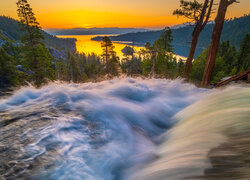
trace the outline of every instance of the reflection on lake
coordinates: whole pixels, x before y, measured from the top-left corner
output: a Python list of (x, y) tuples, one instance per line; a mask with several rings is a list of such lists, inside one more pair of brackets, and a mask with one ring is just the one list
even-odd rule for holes
[[(93, 52), (98, 55), (101, 55), (102, 53), (101, 42), (96, 41), (92, 41), (91, 38), (92, 38), (98, 35), (71, 35), (70, 36), (66, 35), (68, 36), (58, 36), (56, 37), (63, 38), (73, 38), (77, 39), (76, 44), (77, 51), (80, 53), (90, 54)], [(115, 47), (115, 49), (114, 49), (119, 57), (122, 58), (123, 54), (121, 51), (126, 45), (127, 44), (122, 44), (113, 42), (113, 44)], [(134, 46), (134, 50), (137, 52), (138, 51), (143, 47)], [(104, 35), (99, 35), (97, 36), (106, 36)], [(108, 36), (110, 36), (111, 35), (106, 35)]]
[[(111, 36), (110, 34), (108, 35), (61, 35), (56, 37), (63, 38), (73, 38), (77, 39), (76, 44), (77, 51), (80, 53), (85, 53), (86, 55), (89, 54), (94, 53), (98, 55), (101, 55), (102, 53), (101, 42), (91, 40), (91, 38), (98, 36)], [(115, 47), (115, 49), (114, 49), (121, 60), (123, 58), (123, 54), (121, 51), (125, 46), (129, 46), (121, 43), (113, 42), (113, 44)], [(176, 55), (174, 55), (178, 61), (181, 59), (185, 61), (186, 59), (187, 58), (182, 56)], [(136, 52), (141, 51), (139, 50), (143, 48), (142, 46), (135, 46), (133, 47), (135, 51)], [(126, 42), (127, 44), (132, 43), (130, 42)]]

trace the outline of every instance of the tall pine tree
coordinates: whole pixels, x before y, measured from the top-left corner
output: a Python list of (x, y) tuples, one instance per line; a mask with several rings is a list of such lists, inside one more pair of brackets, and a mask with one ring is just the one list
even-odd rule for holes
[(211, 14), (212, 12), (212, 8), (214, 1), (215, 0), (204, 0), (204, 3), (200, 3), (196, 0), (188, 1), (184, 0), (180, 0), (180, 9), (176, 9), (173, 13), (175, 15), (179, 16), (183, 16), (188, 19), (195, 24), (194, 29), (192, 35), (192, 40), (191, 45), (186, 63), (184, 74), (185, 79), (189, 79), (189, 76), (196, 48), (198, 42), (199, 36), (201, 32), (204, 28), (208, 22)]
[(165, 54), (167, 52), (173, 52), (173, 47), (171, 43), (173, 42), (173, 38), (171, 29), (168, 27), (166, 27), (160, 36), (159, 39), (158, 39), (154, 42), (153, 46), (156, 50), (164, 53)]
[(101, 43), (101, 47), (103, 48), (103, 52), (101, 56), (102, 56), (104, 61), (106, 65), (107, 74), (108, 73), (113, 74), (117, 74), (116, 69), (118, 63), (116, 55), (116, 51), (115, 53), (114, 48), (115, 48), (112, 42), (109, 37), (105, 36), (104, 36)]
[(216, 18), (215, 19), (215, 23), (213, 29), (211, 41), (208, 52), (206, 64), (205, 68), (201, 85), (204, 87), (205, 87), (209, 86), (212, 76), (213, 71), (215, 64), (217, 53), (219, 47), (220, 39), (224, 23), (227, 10), (228, 7), (232, 4), (237, 2), (239, 1), (233, 0), (220, 0), (219, 6)]
[(23, 57), (22, 55), (23, 63), (24, 67), (28, 70), (29, 70), (33, 71), (32, 78), (35, 82), (35, 84), (39, 86), (40, 85), (46, 81), (46, 79), (54, 79), (54, 71), (52, 68), (52, 63), (53, 59), (45, 45), (42, 41), (44, 38), (41, 33), (41, 28), (39, 24), (36, 19), (32, 9), (27, 1), (28, 0), (18, 0), (17, 5), (18, 17), (19, 17), (21, 29), (24, 33), (23, 38), (22, 36), (23, 50)]

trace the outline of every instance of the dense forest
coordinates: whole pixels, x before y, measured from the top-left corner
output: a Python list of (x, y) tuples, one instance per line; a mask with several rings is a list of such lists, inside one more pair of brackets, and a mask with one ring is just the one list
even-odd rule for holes
[[(221, 38), (221, 42), (224, 41), (229, 41), (231, 45), (232, 45), (237, 49), (239, 49), (241, 41), (245, 35), (249, 32), (250, 28), (250, 15), (246, 15), (239, 18), (230, 19), (225, 22)], [(179, 55), (186, 57), (188, 56), (189, 49), (191, 42), (192, 32), (195, 26), (191, 25), (187, 25), (183, 27), (175, 27), (172, 31), (174, 40), (173, 41), (174, 52)], [(127, 41), (134, 42), (135, 45), (143, 45), (148, 42), (153, 43), (158, 39), (163, 30), (159, 31), (152, 31), (132, 33), (124, 34), (116, 36), (110, 36), (111, 41)], [(196, 51), (195, 56), (196, 57), (209, 45), (211, 38), (212, 31), (214, 24), (212, 21), (206, 25), (204, 29), (201, 33), (198, 43)], [(93, 40), (101, 41), (103, 38), (96, 36)]]
[[(20, 42), (21, 38), (24, 33), (24, 32), (20, 30), (20, 27), (18, 21), (12, 18), (4, 16), (0, 16), (0, 42), (8, 39), (12, 41)], [(53, 48), (59, 50), (67, 50), (74, 51), (76, 50), (75, 43), (76, 39), (70, 38), (65, 39), (61, 38), (58, 38), (49, 34), (42, 30), (40, 30), (44, 38), (43, 42), (45, 43), (48, 48)]]

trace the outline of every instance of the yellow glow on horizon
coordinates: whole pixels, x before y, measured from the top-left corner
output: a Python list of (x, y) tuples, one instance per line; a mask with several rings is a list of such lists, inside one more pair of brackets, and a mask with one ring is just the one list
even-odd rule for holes
[[(101, 42), (91, 40), (92, 37), (96, 37), (97, 35), (74, 35), (70, 36), (62, 35), (56, 37), (63, 38), (73, 38), (77, 39), (76, 44), (76, 46), (77, 52), (81, 53), (85, 53), (86, 55), (94, 53), (99, 56), (102, 54), (103, 50), (101, 47)], [(115, 47), (114, 50), (115, 51), (117, 56), (122, 60), (124, 57), (122, 50), (125, 46), (129, 46), (125, 44), (121, 44), (113, 41), (114, 42), (112, 42)], [(138, 52), (142, 49), (144, 49), (144, 47), (133, 46), (133, 50), (134, 49), (136, 54), (138, 55)], [(172, 55), (177, 58), (177, 63), (180, 59), (184, 61), (186, 60), (186, 57), (185, 57), (178, 55)], [(98, 35), (99, 36), (104, 36), (106, 35)], [(108, 35), (107, 36), (111, 36), (109, 35)], [(132, 47), (131, 45), (130, 47)]]
[[(75, 36), (73, 35), (71, 36), (58, 36), (56, 37), (65, 38), (73, 38), (77, 39), (76, 44), (77, 51), (80, 53), (84, 53), (87, 55), (93, 53), (93, 52), (98, 55), (101, 55), (103, 51), (101, 47), (101, 42), (96, 41), (92, 41), (91, 38), (96, 36), (98, 35), (79, 35)], [(120, 51), (127, 45), (123, 44), (121, 44), (113, 42), (113, 44), (115, 47), (115, 51), (120, 58), (121, 60), (123, 56), (123, 53)], [(136, 52), (143, 48), (144, 47), (140, 47), (134, 46), (134, 49)], [(105, 35), (100, 35), (103, 36)], [(109, 34), (108, 36), (110, 36)]]
[(69, 28), (84, 27), (88, 28), (95, 27), (119, 27), (123, 28), (128, 27), (163, 27), (185, 22), (185, 19), (181, 18), (178, 18), (174, 16), (145, 16), (147, 15), (142, 16), (130, 14), (115, 12), (101, 12), (82, 10), (76, 11), (59, 12), (53, 13), (44, 13), (37, 17), (42, 27), (47, 28)]
[[(49, 0), (44, 0), (40, 1), (36, 0), (28, 0), (32, 7), (39, 23), (40, 23), (43, 28), (69, 28), (84, 27), (88, 28), (93, 27), (141, 27), (145, 28), (152, 27), (152, 28), (157, 27), (162, 28), (164, 27), (182, 23), (187, 21), (187, 19), (177, 17), (172, 15), (173, 10), (179, 7), (179, 0), (113, 0)], [(228, 9), (226, 17), (228, 18), (241, 16), (250, 13), (249, 9), (250, 5), (250, 0), (240, 0), (240, 3), (236, 3), (230, 6)], [(0, 0), (0, 14), (9, 16), (17, 19), (16, 4), (17, 0)], [(219, 0), (215, 0), (215, 4), (219, 2)], [(216, 13), (212, 15), (214, 19)], [(199, 0), (197, 1), (201, 2), (204, 0)], [(216, 4), (215, 8), (218, 8)]]

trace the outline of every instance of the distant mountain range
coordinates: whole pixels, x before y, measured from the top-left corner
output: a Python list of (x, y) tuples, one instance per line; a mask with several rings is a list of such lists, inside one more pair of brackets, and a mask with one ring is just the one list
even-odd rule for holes
[[(88, 29), (84, 28), (78, 28), (66, 30), (67, 29), (51, 29), (46, 31), (41, 31), (45, 38), (44, 42), (49, 49), (59, 50), (58, 52), (60, 55), (60, 51), (76, 51), (76, 44), (75, 46), (76, 39), (72, 38), (58, 38), (54, 35), (74, 35), (87, 34), (92, 35), (97, 34), (121, 34), (117, 36), (110, 36), (112, 41), (119, 41), (122, 43), (126, 44), (129, 42), (133, 42), (133, 44), (140, 46), (144, 46), (147, 41), (153, 44), (155, 40), (159, 38), (159, 37), (163, 30), (153, 31), (148, 31), (147, 29), (127, 28), (118, 28), (92, 28)], [(245, 16), (231, 20), (225, 22), (222, 34), (221, 41), (229, 40), (231, 44), (238, 48), (239, 48), (241, 41), (246, 34), (250, 32), (250, 15), (245, 15)], [(191, 36), (194, 26), (187, 23), (182, 24), (171, 27), (172, 29), (174, 39), (173, 44), (175, 53), (179, 55), (187, 57), (191, 41)], [(4, 16), (0, 16), (0, 46), (8, 39), (15, 41), (19, 43), (22, 33), (19, 28), (18, 21), (8, 17)], [(203, 50), (209, 45), (211, 37), (213, 26), (214, 24), (212, 20), (205, 28), (201, 34), (199, 40), (196, 52), (195, 57)], [(98, 36), (91, 40), (101, 41), (102, 37)], [(47, 33), (47, 32), (54, 34), (53, 36)]]
[[(228, 41), (238, 49), (241, 41), (246, 34), (250, 32), (250, 15), (245, 15), (245, 16), (231, 20), (225, 22), (221, 38), (221, 41)], [(192, 33), (194, 26), (187, 23), (178, 25), (171, 28), (172, 30), (174, 40), (172, 44), (173, 44), (175, 53), (179, 55), (187, 57), (189, 52), (189, 48), (191, 43), (192, 37)], [(116, 36), (110, 36), (112, 41), (129, 42), (133, 42), (133, 44), (140, 46), (144, 46), (146, 42), (154, 43), (154, 41), (158, 39), (160, 34), (164, 31), (161, 30), (157, 31), (151, 31), (143, 32), (129, 33)], [(204, 49), (208, 47), (211, 39), (212, 30), (214, 25), (213, 21), (209, 22), (200, 35), (198, 45), (196, 50), (195, 57), (201, 53)], [(99, 36), (92, 38), (92, 40), (101, 41), (103, 37)]]
[[(1, 41), (0, 45), (4, 43), (4, 41), (9, 40), (15, 41), (17, 43), (19, 42), (23, 33), (22, 32), (20, 29), (18, 21), (9, 17), (4, 16), (0, 16), (0, 41)], [(76, 39), (72, 38), (58, 38), (55, 36), (49, 34), (42, 30), (41, 31), (45, 39), (44, 38), (44, 42), (48, 48), (52, 48), (56, 50), (60, 50), (67, 51), (67, 50), (74, 51), (76, 50), (76, 44), (75, 46)]]
[(143, 32), (148, 31), (147, 29), (129, 28), (124, 28), (112, 27), (110, 28), (82, 28), (64, 29), (46, 29), (45, 31), (49, 33), (49, 34), (56, 35), (90, 35), (107, 34), (107, 35), (114, 34), (123, 34), (128, 33)]

